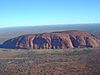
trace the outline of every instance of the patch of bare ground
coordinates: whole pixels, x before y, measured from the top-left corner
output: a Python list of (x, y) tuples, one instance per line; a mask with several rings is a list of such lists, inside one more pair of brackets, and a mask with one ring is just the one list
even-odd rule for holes
[(23, 50), (2, 50), (1, 48), (0, 53), (0, 75), (100, 75), (100, 48), (89, 49), (85, 49), (86, 48), (82, 49), (63, 49), (55, 50), (57, 49), (51, 50), (53, 49), (46, 50), (42, 49), (44, 50), (28, 50), (30, 51), (25, 50), (21, 51)]

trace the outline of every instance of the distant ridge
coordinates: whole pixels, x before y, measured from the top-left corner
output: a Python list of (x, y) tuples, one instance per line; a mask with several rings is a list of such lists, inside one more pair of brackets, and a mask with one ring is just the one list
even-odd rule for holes
[(68, 31), (64, 31), (54, 32), (48, 33), (32, 34), (28, 34), (24, 35), (14, 38), (8, 40), (3, 43), (0, 47), (2, 48), (6, 48), (19, 49), (59, 49), (74, 48), (92, 48), (99, 47), (100, 45), (100, 39), (94, 35), (90, 33), (77, 30), (70, 30)]

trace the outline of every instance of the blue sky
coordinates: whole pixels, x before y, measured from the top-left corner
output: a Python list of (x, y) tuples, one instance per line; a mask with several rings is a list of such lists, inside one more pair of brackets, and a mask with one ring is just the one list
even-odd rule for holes
[(100, 0), (0, 0), (0, 27), (5, 27), (22, 26), (28, 26), (43, 25), (47, 25), (64, 24), (76, 24), (93, 23), (100, 23)]

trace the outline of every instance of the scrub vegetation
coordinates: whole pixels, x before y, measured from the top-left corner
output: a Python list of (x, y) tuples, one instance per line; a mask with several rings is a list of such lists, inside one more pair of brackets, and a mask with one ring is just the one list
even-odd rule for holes
[(82, 48), (78, 49), (77, 48), (75, 49), (49, 49), (45, 50), (47, 49), (35, 50), (26, 50), (22, 49), (24, 50), (18, 49), (19, 50), (7, 49), (0, 49), (0, 75), (100, 75), (100, 48), (86, 48), (80, 49)]

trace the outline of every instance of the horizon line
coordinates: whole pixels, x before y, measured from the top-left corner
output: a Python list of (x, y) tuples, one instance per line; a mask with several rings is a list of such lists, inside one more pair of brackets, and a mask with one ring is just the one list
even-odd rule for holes
[(25, 26), (27, 25), (23, 26), (1, 26), (0, 28), (10, 28), (23, 27), (35, 27), (48, 26), (57, 26), (66, 25), (70, 26), (71, 25), (89, 25), (100, 24), (100, 23), (77, 23), (75, 24), (53, 24), (49, 25), (51, 24), (39, 25), (35, 25), (31, 26), (33, 25), (29, 25)]

